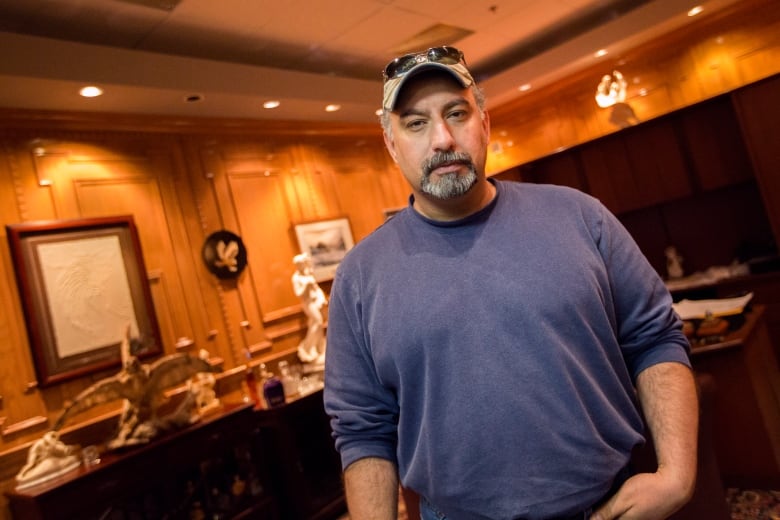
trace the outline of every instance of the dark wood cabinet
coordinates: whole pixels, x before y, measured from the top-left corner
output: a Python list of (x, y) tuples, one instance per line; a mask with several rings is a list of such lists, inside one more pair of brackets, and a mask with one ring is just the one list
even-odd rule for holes
[(587, 179), (588, 192), (600, 200), (612, 211), (617, 214), (628, 212), (652, 206), (662, 202), (682, 198), (690, 195), (693, 189), (684, 157), (671, 122), (661, 118), (581, 146), (571, 152), (578, 156)]
[(273, 471), (274, 489), (284, 520), (317, 520), (333, 518), (346, 511), (341, 474), (340, 456), (335, 449), (328, 418), (324, 411), (322, 391), (318, 391), (280, 407), (257, 412), (257, 424), (264, 438), (272, 448), (268, 453)]
[(752, 162), (755, 175), (761, 189), (762, 196), (770, 218), (775, 236), (780, 243), (780, 171), (780, 74), (738, 90), (733, 94), (741, 129)]
[(780, 485), (780, 369), (763, 320), (763, 308), (757, 305), (753, 311), (746, 314), (744, 324), (726, 336), (725, 340), (716, 344), (693, 347), (692, 352), (692, 364), (697, 373), (710, 375), (714, 381), (714, 416), (713, 433), (718, 464), (726, 485), (737, 487), (775, 489)]
[(692, 194), (690, 175), (684, 159), (673, 121), (669, 118), (661, 118), (628, 130), (621, 134), (624, 142), (630, 165), (630, 172), (639, 195), (637, 208), (652, 206), (663, 202), (682, 198)]
[(253, 411), (249, 405), (227, 407), (223, 413), (205, 418), (191, 427), (162, 437), (148, 444), (130, 449), (102, 454), (99, 464), (88, 467), (82, 466), (55, 480), (20, 491), (6, 493), (13, 518), (29, 520), (42, 519), (162, 518), (187, 519), (202, 514), (204, 518), (233, 518), (248, 514), (253, 518), (273, 520), (279, 518), (274, 497), (270, 492), (270, 481), (260, 439), (253, 425)]
[(711, 190), (744, 182), (752, 178), (752, 168), (740, 127), (730, 96), (720, 96), (709, 101), (691, 107), (679, 113), (679, 122), (682, 134), (682, 141), (688, 155), (699, 186), (704, 190)]
[(563, 152), (545, 158), (526, 165), (520, 169), (522, 180), (528, 182), (562, 185), (585, 191), (586, 187), (585, 182), (578, 163), (574, 157), (570, 154)]
[(226, 405), (222, 412), (206, 418), (188, 428), (161, 437), (148, 444), (119, 452), (103, 453), (99, 464), (89, 467), (82, 466), (59, 478), (30, 488), (6, 493), (13, 518), (27, 520), (50, 519), (71, 520), (153, 518), (194, 519), (322, 520), (336, 518), (346, 510), (341, 479), (340, 461), (332, 441), (327, 417), (322, 406), (322, 391), (318, 391), (271, 410), (259, 410), (248, 404)]
[[(622, 221), (661, 276), (666, 276), (664, 248), (674, 245), (685, 259), (686, 273), (777, 254), (780, 231), (780, 76), (775, 76), (734, 91), (513, 168), (524, 182), (559, 184), (577, 188), (597, 198)], [(499, 173), (498, 178), (516, 179), (517, 175), (504, 177)]]
[(585, 173), (589, 193), (600, 200), (611, 211), (617, 214), (637, 209), (643, 205), (642, 197), (631, 170), (631, 165), (624, 141), (620, 135), (616, 134), (591, 143), (586, 144), (571, 152), (577, 155)]

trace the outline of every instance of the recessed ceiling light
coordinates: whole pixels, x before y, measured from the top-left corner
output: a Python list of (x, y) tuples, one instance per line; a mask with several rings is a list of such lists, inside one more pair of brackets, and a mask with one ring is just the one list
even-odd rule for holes
[(335, 104), (330, 104), (325, 107), (325, 111), (328, 112), (335, 112), (341, 109), (341, 105)]
[(517, 88), (520, 90), (518, 91), (525, 92), (531, 89), (532, 88), (531, 84), (525, 83), (527, 84), (524, 84)]
[(375, 111), (375, 113), (376, 115), (381, 117), (383, 113), (383, 109), (381, 108), (380, 108)]
[(608, 50), (606, 49), (600, 49), (593, 55), (598, 58), (601, 57), (602, 57), (608, 54)]
[(699, 5), (689, 10), (687, 14), (690, 18), (699, 14), (704, 10), (703, 6)]
[(79, 92), (81, 96), (86, 97), (95, 97), (99, 96), (103, 94), (103, 90), (96, 86), (87, 86), (82, 88)]
[(267, 109), (271, 109), (276, 108), (280, 105), (280, 101), (276, 100), (270, 100), (263, 103), (263, 107)]

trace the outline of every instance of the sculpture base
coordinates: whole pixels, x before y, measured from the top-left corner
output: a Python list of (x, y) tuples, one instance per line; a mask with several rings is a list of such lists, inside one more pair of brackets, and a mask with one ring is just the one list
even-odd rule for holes
[[(18, 491), (43, 483), (56, 478), (80, 466), (81, 461), (76, 455), (63, 458), (53, 459), (50, 461), (42, 461), (39, 466), (41, 470), (41, 474), (19, 482), (15, 489)], [(51, 462), (51, 465), (46, 463)], [(50, 467), (47, 471), (47, 466)]]

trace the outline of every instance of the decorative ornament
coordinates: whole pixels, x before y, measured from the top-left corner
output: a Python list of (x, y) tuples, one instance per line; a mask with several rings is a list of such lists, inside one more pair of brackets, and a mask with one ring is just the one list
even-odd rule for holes
[(239, 236), (227, 230), (221, 230), (213, 233), (207, 237), (202, 249), (202, 256), (208, 270), (220, 279), (228, 279), (237, 278), (245, 268), (247, 264), (247, 253), (243, 242)]

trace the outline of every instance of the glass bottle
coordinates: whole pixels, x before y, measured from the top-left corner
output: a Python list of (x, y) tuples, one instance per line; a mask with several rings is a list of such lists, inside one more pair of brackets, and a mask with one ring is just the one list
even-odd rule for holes
[(285, 396), (283, 384), (274, 374), (268, 371), (265, 364), (261, 363), (259, 366), (262, 384), (262, 390), (267, 408), (271, 408), (285, 404)]
[(246, 378), (247, 392), (248, 396), (257, 407), (262, 404), (258, 390), (258, 383), (256, 369), (251, 364), (251, 354), (249, 350), (245, 350), (246, 366)]
[(298, 393), (298, 384), (293, 374), (288, 361), (283, 360), (278, 363), (278, 367), (281, 381), (283, 386), (285, 397), (289, 399), (292, 396)]

